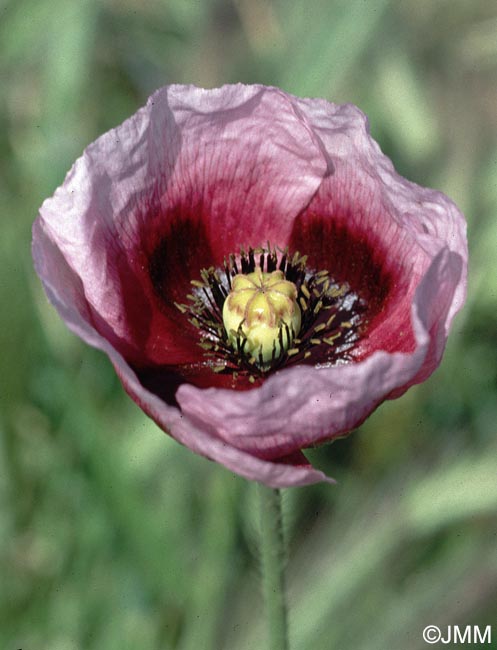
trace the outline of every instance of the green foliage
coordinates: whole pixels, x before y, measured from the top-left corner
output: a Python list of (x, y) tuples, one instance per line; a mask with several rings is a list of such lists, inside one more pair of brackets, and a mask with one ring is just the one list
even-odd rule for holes
[(135, 111), (155, 87), (175, 81), (213, 86), (232, 81), (275, 83), (290, 91), (358, 103), (370, 116), (372, 131), (403, 174), (449, 193), (468, 214), (472, 266), (468, 305), (457, 320), (444, 362), (433, 378), (395, 402), (385, 404), (353, 436), (312, 452), (313, 460), (339, 479), (338, 487), (319, 485), (284, 493), (285, 520), (290, 546), (288, 566), (292, 648), (303, 650), (423, 649), (422, 630), (427, 624), (492, 624), (497, 620), (497, 437), (497, 261), (496, 69), (495, 8), (483, 0), (428, 3), (407, 0), (401, 2), (244, 0), (119, 2), (88, 0), (5, 0), (0, 3), (0, 200), (2, 212), (0, 247), (1, 349), (0, 399), (0, 648), (63, 650), (124, 650), (128, 649), (241, 650), (264, 647), (256, 536), (255, 487), (184, 449), (159, 431), (126, 397), (106, 359), (71, 336), (47, 302), (30, 264), (30, 228), (40, 202), (59, 185), (73, 160), (91, 140)]

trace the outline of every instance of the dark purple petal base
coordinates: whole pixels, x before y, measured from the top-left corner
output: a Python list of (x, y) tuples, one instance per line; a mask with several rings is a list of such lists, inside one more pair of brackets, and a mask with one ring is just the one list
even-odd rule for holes
[[(355, 428), (383, 401), (400, 395), (411, 386), (426, 379), (440, 362), (451, 323), (465, 299), (467, 252), (464, 218), (453, 203), (439, 192), (420, 187), (400, 177), (368, 133), (367, 120), (356, 107), (293, 97), (276, 88), (236, 85), (213, 90), (171, 85), (156, 92), (134, 116), (90, 145), (52, 197), (45, 201), (33, 229), (33, 257), (47, 294), (69, 327), (89, 344), (107, 352), (127, 392), (157, 424), (184, 445), (243, 476), (277, 488), (331, 479), (309, 465), (301, 450), (330, 440)], [(318, 349), (307, 361), (281, 368), (251, 384), (247, 374), (217, 373), (199, 343), (199, 331), (174, 304), (184, 303), (202, 269), (221, 268), (230, 254), (266, 246), (307, 256), (308, 272), (326, 270), (335, 282), (346, 284), (365, 306), (357, 339), (346, 354), (327, 355)]]

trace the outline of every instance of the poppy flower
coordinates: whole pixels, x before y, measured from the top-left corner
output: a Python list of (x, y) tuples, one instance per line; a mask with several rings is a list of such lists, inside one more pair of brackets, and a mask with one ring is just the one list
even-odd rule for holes
[(160, 427), (185, 446), (243, 476), (278, 488), (330, 479), (309, 464), (301, 450), (339, 437), (355, 428), (384, 400), (399, 397), (412, 385), (424, 381), (439, 364), (453, 317), (465, 299), (467, 253), (464, 220), (456, 206), (442, 194), (402, 179), (369, 135), (367, 118), (353, 105), (335, 105), (319, 99), (299, 99), (273, 87), (234, 85), (208, 91), (185, 85), (159, 89), (134, 116), (94, 141), (78, 159), (53, 197), (44, 202), (33, 228), (33, 252), (36, 268), (49, 298), (72, 331), (109, 356), (127, 392)]

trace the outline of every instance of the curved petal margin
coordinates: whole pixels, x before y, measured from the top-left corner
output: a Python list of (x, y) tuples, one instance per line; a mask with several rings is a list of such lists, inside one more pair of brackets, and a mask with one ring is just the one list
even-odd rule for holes
[(454, 294), (458, 288), (462, 270), (462, 259), (445, 248), (437, 255), (417, 291), (411, 312), (416, 341), (415, 350), (411, 353), (378, 351), (363, 361), (329, 367), (298, 366), (280, 371), (271, 377), (260, 387), (245, 393), (238, 393), (224, 389), (200, 389), (184, 383), (177, 391), (177, 399), (184, 414), (197, 423), (204, 422), (209, 429), (228, 443), (262, 457), (273, 458), (340, 436), (356, 427), (385, 399), (397, 397), (413, 384), (423, 380), (427, 369), (437, 365), (445, 345), (445, 329)]
[[(88, 147), (51, 198), (46, 200), (33, 227), (33, 258), (48, 297), (74, 334), (108, 355), (129, 395), (161, 428), (190, 449), (247, 478), (278, 488), (332, 480), (306, 462), (302, 449), (328, 441), (355, 428), (385, 399), (392, 399), (428, 377), (439, 364), (452, 319), (465, 300), (467, 249), (464, 218), (454, 204), (441, 193), (420, 187), (400, 177), (369, 134), (367, 119), (354, 105), (339, 106), (319, 99), (298, 99), (278, 89), (238, 84), (207, 91), (189, 86), (171, 86), (158, 90), (140, 111)], [(199, 345), (197, 328), (174, 304), (182, 301), (203, 267), (221, 267), (224, 258), (244, 247), (264, 246), (298, 249), (309, 261), (309, 273), (327, 269), (334, 282), (349, 284), (369, 309), (351, 356), (341, 356), (334, 365), (318, 357), (260, 378), (261, 386), (247, 390), (217, 389), (215, 376)], [(171, 398), (146, 387), (143, 372), (158, 372), (159, 381), (171, 388)], [(203, 380), (193, 386), (194, 369)], [(170, 379), (176, 373), (178, 385)]]

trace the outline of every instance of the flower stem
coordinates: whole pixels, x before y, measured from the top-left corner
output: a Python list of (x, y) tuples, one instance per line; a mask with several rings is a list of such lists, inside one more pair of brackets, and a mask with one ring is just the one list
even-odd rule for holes
[(285, 594), (284, 566), (285, 562), (285, 550), (282, 523), (281, 497), (279, 489), (272, 489), (259, 485), (261, 520), (261, 548), (264, 596), (268, 625), (270, 650), (288, 650), (287, 616)]

